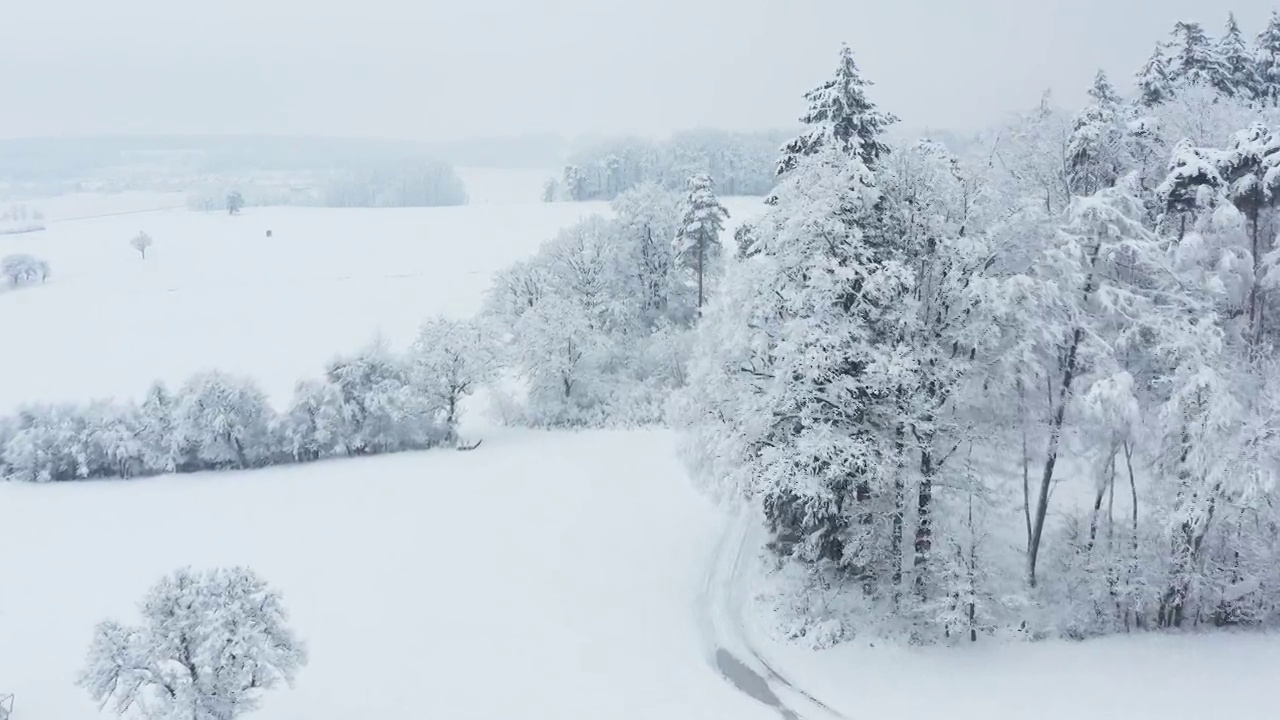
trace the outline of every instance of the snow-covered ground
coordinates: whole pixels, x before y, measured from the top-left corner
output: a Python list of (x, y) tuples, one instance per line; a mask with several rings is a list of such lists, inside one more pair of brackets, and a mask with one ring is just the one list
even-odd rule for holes
[(0, 689), (16, 693), (19, 720), (75, 720), (97, 716), (85, 693), (72, 685), (96, 622), (108, 617), (134, 619), (134, 604), (160, 575), (181, 566), (249, 564), (283, 592), (296, 629), (308, 642), (311, 659), (294, 689), (275, 692), (256, 718), (298, 720), (414, 717), (489, 720), (495, 718), (769, 718), (770, 714), (720, 680), (700, 651), (692, 608), (706, 549), (715, 539), (717, 512), (686, 483), (664, 432), (516, 433), (489, 436), (481, 449), (468, 453), (442, 451), (251, 472), (47, 486), (0, 486), (4, 541), (0, 545)]
[[(1149, 718), (1264, 717), (1274, 704), (1269, 672), (1280, 664), (1280, 639), (1256, 635), (1117, 638), (1086, 643), (998, 644), (922, 649), (850, 646), (819, 652), (769, 642), (746, 616), (752, 554), (720, 513), (690, 488), (665, 431), (550, 433), (496, 430), (472, 415), (463, 434), (486, 439), (476, 452), (440, 451), (256, 471), (44, 486), (0, 484), (0, 693), (16, 692), (15, 720), (89, 720), (99, 713), (73, 681), (96, 621), (133, 618), (133, 605), (159, 576), (182, 565), (249, 564), (280, 589), (312, 656), (296, 688), (273, 693), (255, 718), (300, 720), (355, 717), (560, 718), (808, 718)], [(416, 210), (249, 209), (241, 218), (181, 210), (51, 223), (44, 233), (0, 238), (0, 253), (32, 252), (52, 262), (48, 283), (0, 294), (6, 351), (0, 360), (0, 413), (28, 401), (140, 395), (156, 377), (175, 384), (199, 369), (216, 367), (254, 376), (278, 402), (335, 353), (353, 350), (380, 332), (394, 344), (406, 343), (429, 314), (464, 315), (478, 309), (490, 275), (601, 204), (546, 204), (527, 202)], [(141, 229), (157, 242), (144, 262), (127, 243)], [(735, 224), (758, 208), (758, 200), (730, 200)]]
[[(0, 321), (11, 348), (4, 360), (5, 375), (21, 381), (0, 383), (0, 412), (23, 402), (140, 396), (155, 379), (177, 385), (196, 371), (214, 368), (253, 376), (278, 404), (286, 401), (298, 380), (317, 375), (334, 354), (356, 350), (379, 334), (396, 346), (407, 344), (428, 315), (466, 316), (479, 309), (492, 273), (533, 252), (539, 244), (586, 214), (609, 211), (606, 203), (529, 203), (418, 209), (248, 208), (240, 216), (179, 210), (51, 223), (44, 233), (0, 237), (0, 255), (23, 251), (49, 260), (53, 273), (47, 283), (0, 294)], [(142, 230), (156, 242), (144, 260), (128, 244)], [(748, 216), (758, 199), (729, 199), (730, 208)]]

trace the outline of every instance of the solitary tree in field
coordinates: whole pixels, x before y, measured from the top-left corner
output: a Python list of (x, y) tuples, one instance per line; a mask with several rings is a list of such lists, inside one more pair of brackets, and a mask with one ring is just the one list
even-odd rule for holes
[(153, 240), (146, 232), (141, 232), (129, 242), (133, 248), (139, 251), (143, 259), (145, 260), (147, 249), (153, 245)]
[(697, 308), (702, 309), (705, 296), (705, 278), (708, 267), (718, 259), (722, 248), (720, 235), (724, 228), (724, 220), (729, 217), (728, 210), (721, 205), (714, 192), (712, 179), (703, 173), (689, 178), (689, 191), (685, 212), (676, 239), (676, 252), (680, 263), (694, 272), (697, 282)]
[(238, 191), (234, 191), (228, 194), (226, 203), (229, 214), (233, 215), (238, 214), (245, 204), (243, 197)]
[(200, 573), (183, 568), (154, 585), (142, 605), (143, 624), (129, 627), (108, 620), (97, 627), (79, 683), (103, 708), (109, 706), (120, 715), (135, 710), (143, 717), (159, 720), (231, 720), (260, 706), (262, 693), (283, 683), (290, 684), (307, 659), (304, 646), (289, 627), (280, 595), (249, 569), (233, 568)]

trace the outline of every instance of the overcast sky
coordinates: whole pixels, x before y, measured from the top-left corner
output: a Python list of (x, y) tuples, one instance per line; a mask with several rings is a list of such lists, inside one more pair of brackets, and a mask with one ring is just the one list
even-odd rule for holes
[[(272, 133), (440, 139), (547, 132), (660, 133), (701, 126), (747, 129), (791, 125), (802, 109), (801, 94), (831, 73), (841, 41), (850, 42), (866, 75), (876, 83), (872, 97), (912, 127), (973, 128), (1035, 103), (1048, 86), (1063, 105), (1077, 105), (1098, 66), (1112, 72), (1122, 87), (1176, 19), (1200, 19), (1216, 34), (1225, 21), (1226, 7), (1204, 0), (566, 0), (186, 0), (10, 0), (3, 13), (4, 37), (0, 49), (0, 136), (118, 133)], [(1260, 0), (1233, 0), (1236, 13), (1250, 38), (1260, 30), (1273, 4)]]

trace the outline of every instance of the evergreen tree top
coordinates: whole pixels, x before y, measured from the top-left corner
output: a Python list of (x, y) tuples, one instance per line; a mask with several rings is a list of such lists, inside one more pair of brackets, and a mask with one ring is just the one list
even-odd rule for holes
[(1268, 57), (1280, 55), (1280, 11), (1273, 11), (1266, 26), (1258, 35), (1255, 42), (1259, 55)]
[(779, 174), (794, 168), (800, 156), (812, 154), (820, 147), (829, 142), (846, 154), (859, 156), (866, 165), (873, 167), (878, 159), (890, 150), (880, 138), (885, 129), (898, 120), (894, 115), (880, 111), (867, 97), (864, 89), (873, 84), (862, 76), (854, 60), (852, 51), (847, 44), (841, 47), (839, 62), (833, 78), (804, 94), (809, 106), (800, 121), (810, 128), (783, 148), (783, 157), (779, 163)]
[(1136, 75), (1136, 82), (1142, 104), (1149, 107), (1157, 105), (1167, 100), (1171, 93), (1167, 61), (1164, 53), (1165, 47), (1158, 44), (1150, 57)]
[(1179, 22), (1174, 25), (1172, 46), (1175, 51), (1169, 70), (1169, 75), (1173, 80), (1190, 84), (1215, 84), (1221, 71), (1221, 60), (1210, 38), (1199, 23)]
[(1214, 84), (1220, 91), (1229, 95), (1247, 98), (1253, 98), (1262, 93), (1258, 72), (1234, 15), (1229, 14), (1225, 33), (1216, 46), (1217, 54), (1222, 64), (1221, 72)]
[(1112, 106), (1119, 105), (1122, 100), (1110, 82), (1104, 70), (1098, 69), (1094, 82), (1088, 93), (1091, 98), (1100, 106)]

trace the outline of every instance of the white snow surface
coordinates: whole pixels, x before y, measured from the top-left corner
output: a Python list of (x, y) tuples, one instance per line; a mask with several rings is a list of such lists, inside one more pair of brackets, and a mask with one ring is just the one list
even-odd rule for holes
[(6, 518), (0, 553), (0, 686), (17, 696), (17, 720), (73, 720), (97, 717), (96, 708), (73, 683), (96, 623), (106, 618), (135, 619), (135, 604), (161, 575), (180, 566), (250, 565), (283, 593), (294, 627), (307, 642), (311, 660), (294, 689), (273, 692), (256, 718), (298, 720), (362, 717), (519, 718), (768, 718), (770, 713), (720, 680), (701, 652), (693, 606), (706, 548), (714, 544), (718, 512), (686, 482), (664, 431), (490, 434), (474, 452), (439, 451), (237, 473), (161, 477), (137, 481), (0, 486), (0, 505)]
[[(140, 397), (157, 378), (175, 386), (195, 372), (214, 368), (253, 376), (279, 407), (288, 399), (297, 380), (318, 375), (335, 354), (356, 350), (380, 334), (397, 347), (407, 345), (428, 315), (467, 316), (478, 310), (493, 273), (527, 254), (562, 228), (591, 213), (608, 213), (607, 203), (528, 203), (510, 205), (393, 209), (246, 208), (241, 216), (181, 210), (50, 223), (46, 232), (0, 237), (0, 256), (23, 251), (49, 260), (53, 272), (47, 283), (0, 293), (0, 323), (16, 352), (7, 352), (3, 364), (6, 376), (21, 381), (0, 383), (0, 412), (32, 401), (82, 401), (98, 397)], [(142, 230), (155, 240), (144, 261), (128, 243)], [(750, 209), (759, 199), (739, 199), (737, 205)]]
[[(1138, 636), (1077, 643), (1014, 644), (987, 642), (953, 648), (842, 647), (820, 652), (768, 640), (750, 616), (757, 531), (731, 521), (690, 487), (666, 431), (533, 432), (489, 428), (472, 415), (462, 434), (485, 440), (474, 452), (436, 451), (244, 472), (46, 485), (0, 484), (0, 693), (16, 693), (15, 720), (87, 720), (104, 716), (73, 683), (96, 623), (107, 618), (135, 621), (135, 604), (158, 578), (180, 566), (250, 565), (281, 591), (312, 657), (295, 688), (272, 692), (255, 718), (285, 720), (363, 717), (679, 719), (804, 717), (1001, 719), (1264, 717), (1274, 705), (1271, 670), (1280, 665), (1280, 639), (1270, 635)], [(380, 330), (394, 345), (407, 343), (427, 314), (466, 315), (478, 309), (490, 275), (601, 204), (525, 204), (398, 210), (249, 209), (239, 218), (181, 210), (51, 223), (46, 233), (0, 238), (0, 253), (29, 252), (50, 260), (54, 273), (46, 284), (0, 293), (0, 317), (8, 342), (0, 364), (0, 413), (22, 402), (139, 396), (157, 377), (176, 384), (195, 371), (214, 367), (251, 375), (281, 404), (298, 379), (315, 375), (332, 354), (356, 349)], [(722, 678), (716, 650), (727, 648), (750, 684), (762, 677), (778, 707), (759, 703)], [(731, 227), (752, 213), (760, 201), (730, 199)], [(127, 243), (141, 229), (156, 239), (144, 262)]]

